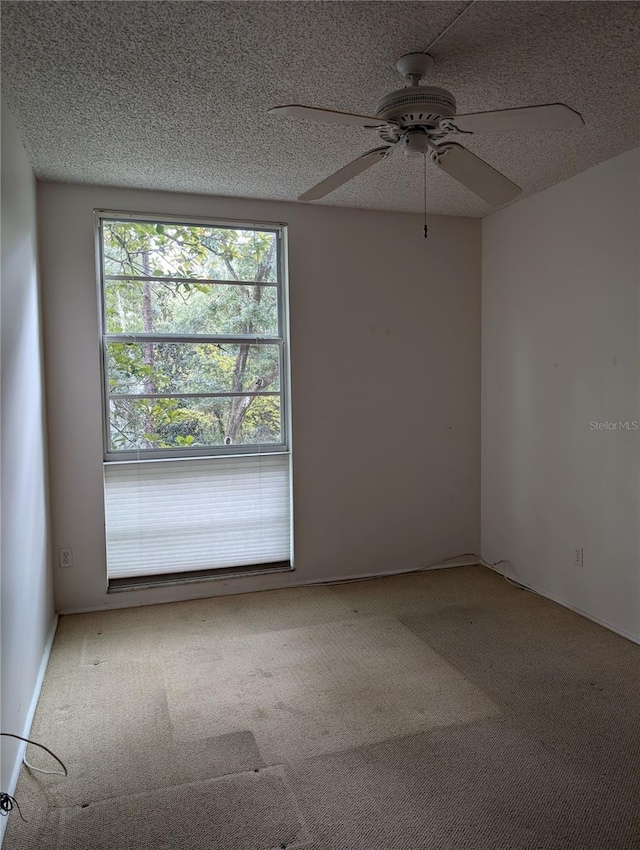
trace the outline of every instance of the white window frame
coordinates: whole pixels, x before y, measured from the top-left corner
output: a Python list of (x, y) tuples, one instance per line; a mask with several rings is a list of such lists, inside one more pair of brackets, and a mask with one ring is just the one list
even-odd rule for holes
[[(110, 463), (117, 462), (242, 455), (290, 453), (290, 377), (287, 257), (287, 224), (281, 223), (236, 220), (97, 209), (94, 212), (96, 256), (96, 276), (98, 287), (98, 306), (103, 418), (103, 441), (104, 461)], [(275, 286), (277, 294), (278, 337), (270, 337), (220, 334), (111, 334), (106, 332), (105, 300), (105, 280), (103, 254), (102, 224), (103, 220), (136, 221), (151, 223), (203, 226), (276, 233), (277, 267), (277, 282), (268, 286)], [(113, 396), (109, 391), (107, 349), (107, 342), (137, 342), (142, 341), (165, 342), (190, 342), (240, 344), (245, 343), (279, 345), (280, 385), (278, 391), (249, 393), (187, 393), (157, 394), (158, 397), (193, 397), (280, 396), (281, 442), (243, 445), (189, 446), (166, 449), (127, 449), (115, 451), (110, 447), (110, 400)], [(211, 281), (212, 285), (223, 282)], [(228, 280), (227, 285), (236, 283)]]

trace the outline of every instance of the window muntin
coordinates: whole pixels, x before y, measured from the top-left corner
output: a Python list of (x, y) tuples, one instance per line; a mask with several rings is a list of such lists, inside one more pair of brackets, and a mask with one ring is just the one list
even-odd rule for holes
[(280, 228), (258, 229), (250, 226), (149, 220), (101, 215), (98, 223), (101, 260), (103, 339), (103, 364), (105, 379), (105, 457), (110, 459), (243, 453), (265, 447), (270, 451), (286, 449), (282, 267)]

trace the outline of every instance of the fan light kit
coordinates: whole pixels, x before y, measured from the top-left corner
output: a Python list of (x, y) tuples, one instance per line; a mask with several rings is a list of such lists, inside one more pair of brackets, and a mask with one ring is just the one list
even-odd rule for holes
[(433, 57), (426, 53), (410, 53), (400, 58), (396, 64), (397, 71), (409, 83), (406, 87), (390, 92), (380, 102), (374, 116), (355, 114), (300, 105), (283, 105), (268, 110), (272, 114), (356, 126), (376, 130), (384, 144), (365, 153), (302, 194), (297, 200), (310, 201), (322, 198), (400, 148), (407, 157), (424, 157), (488, 203), (497, 206), (510, 202), (522, 192), (521, 188), (463, 146), (449, 138), (458, 134), (575, 129), (585, 124), (578, 112), (561, 103), (556, 103), (458, 115), (455, 96), (441, 87), (420, 84), (434, 66)]

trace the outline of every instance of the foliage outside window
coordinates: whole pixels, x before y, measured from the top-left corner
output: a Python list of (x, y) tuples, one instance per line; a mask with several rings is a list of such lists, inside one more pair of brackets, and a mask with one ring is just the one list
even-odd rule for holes
[(263, 447), (277, 451), (285, 448), (282, 297), (279, 230), (243, 227), (102, 217), (100, 227), (107, 458), (248, 452)]

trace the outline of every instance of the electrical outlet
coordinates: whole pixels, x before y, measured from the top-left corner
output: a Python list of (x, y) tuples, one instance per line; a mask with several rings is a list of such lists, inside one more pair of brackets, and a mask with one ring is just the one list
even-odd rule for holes
[(574, 561), (573, 559), (574, 566), (583, 567), (583, 548), (574, 548)]
[(73, 566), (72, 548), (59, 548), (59, 568), (69, 568)]

